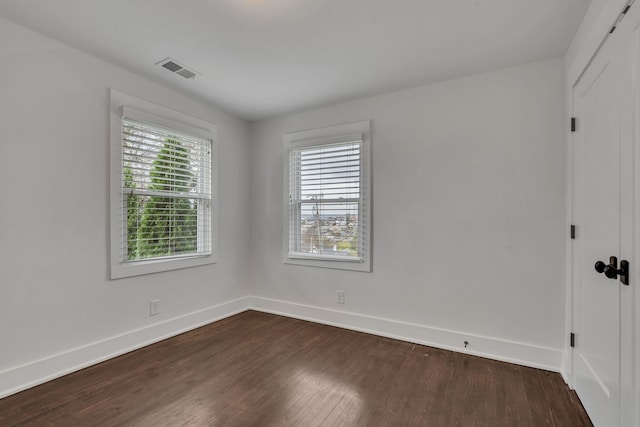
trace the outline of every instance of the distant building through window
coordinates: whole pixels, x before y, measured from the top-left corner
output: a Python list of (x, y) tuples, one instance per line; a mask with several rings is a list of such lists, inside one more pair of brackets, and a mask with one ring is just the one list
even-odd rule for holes
[[(287, 244), (285, 262), (308, 265), (369, 271), (369, 244), (370, 239), (369, 202), (369, 122), (358, 123), (285, 135), (285, 145), (287, 156)], [(358, 132), (341, 134), (349, 130)]]

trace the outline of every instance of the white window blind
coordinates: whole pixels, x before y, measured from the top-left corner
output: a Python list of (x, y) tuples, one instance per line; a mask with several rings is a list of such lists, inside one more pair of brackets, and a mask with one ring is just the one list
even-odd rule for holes
[(204, 138), (125, 116), (122, 120), (122, 254), (121, 261), (126, 262), (155, 259), (188, 257), (210, 254), (212, 249), (211, 235), (212, 183), (212, 141)]
[(337, 142), (312, 144), (289, 149), (289, 258), (307, 258), (340, 261), (362, 262), (364, 255), (364, 225), (367, 220), (363, 206), (365, 202), (363, 187), (363, 143), (361, 134), (332, 139)]

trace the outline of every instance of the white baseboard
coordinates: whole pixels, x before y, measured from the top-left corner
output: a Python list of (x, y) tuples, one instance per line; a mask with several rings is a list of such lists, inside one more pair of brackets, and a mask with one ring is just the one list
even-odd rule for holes
[(171, 337), (245, 311), (249, 308), (249, 297), (245, 297), (187, 314), (76, 348), (35, 361), (11, 368), (0, 372), (0, 398), (10, 395), (76, 371)]
[[(157, 342), (251, 309), (258, 311), (290, 317), (434, 347), (556, 372), (562, 372), (562, 350), (460, 332), (400, 321), (265, 298), (251, 296), (241, 298), (131, 331), (5, 370), (0, 372), (0, 398), (4, 397)], [(469, 344), (465, 349), (463, 342), (468, 340)]]
[(572, 376), (571, 371), (572, 373), (572, 364), (570, 348), (562, 353), (562, 365), (560, 373), (563, 379), (570, 389), (573, 389), (573, 385), (571, 381)]
[[(561, 350), (467, 333), (377, 317), (347, 312), (253, 296), (250, 299), (250, 305), (253, 310), (285, 316), (401, 340), (414, 343), (468, 354), (535, 368), (543, 369), (555, 372), (561, 372), (563, 354)], [(465, 340), (469, 342), (467, 348), (463, 347)]]

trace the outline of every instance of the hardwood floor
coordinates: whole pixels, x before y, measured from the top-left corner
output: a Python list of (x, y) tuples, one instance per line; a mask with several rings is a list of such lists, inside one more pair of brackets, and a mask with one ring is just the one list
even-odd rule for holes
[(0, 426), (353, 426), (510, 426), (592, 426), (575, 394), (568, 389), (559, 374), (509, 364), (283, 317), (249, 311), (122, 356), (0, 400)]

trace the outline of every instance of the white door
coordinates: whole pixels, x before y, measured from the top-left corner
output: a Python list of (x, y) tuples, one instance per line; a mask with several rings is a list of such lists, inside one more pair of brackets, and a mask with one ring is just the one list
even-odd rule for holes
[[(632, 235), (629, 218), (630, 202), (633, 198), (632, 189), (632, 157), (629, 153), (632, 146), (628, 109), (631, 87), (629, 30), (625, 29), (608, 37), (573, 89), (573, 107), (577, 122), (572, 144), (573, 162), (573, 220), (577, 227), (573, 253), (573, 325), (576, 336), (573, 354), (573, 385), (595, 427), (617, 427), (627, 423), (628, 418), (623, 417), (623, 403), (622, 395), (624, 375), (631, 376), (627, 366), (628, 356), (621, 354), (629, 347), (628, 328), (620, 323), (629, 317), (628, 306), (622, 299), (626, 285), (622, 284), (619, 276), (609, 279), (601, 269), (610, 264), (614, 256), (619, 270), (622, 260), (629, 260)], [(596, 268), (597, 261), (603, 262)]]

